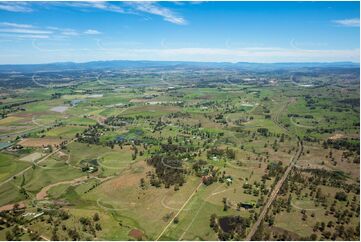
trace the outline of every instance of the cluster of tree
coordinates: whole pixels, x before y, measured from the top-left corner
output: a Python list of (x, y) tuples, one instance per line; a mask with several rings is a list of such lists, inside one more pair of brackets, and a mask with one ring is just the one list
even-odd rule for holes
[[(285, 209), (290, 213), (292, 196), (284, 197), (289, 193), (295, 193), (297, 197), (307, 197), (314, 201), (316, 207), (323, 207), (325, 216), (332, 216), (328, 222), (317, 222), (313, 229), (315, 233), (309, 237), (301, 239), (314, 240), (318, 240), (318, 233), (321, 233), (321, 239), (334, 240), (338, 239), (357, 240), (359, 237), (359, 225), (350, 225), (353, 217), (359, 218), (360, 209), (360, 205), (357, 197), (358, 189), (341, 191), (338, 190), (333, 198), (322, 191), (321, 186), (328, 185), (326, 186), (348, 187), (348, 186), (343, 185), (347, 179), (343, 173), (322, 170), (310, 172), (310, 170), (305, 170), (295, 169), (290, 175), (287, 180), (283, 185), (280, 191), (281, 197), (277, 198), (272, 205), (271, 210), (274, 216)], [(317, 221), (316, 213), (303, 210), (300, 211), (302, 215), (301, 217), (303, 221), (309, 220), (309, 215), (312, 219)], [(350, 198), (352, 190), (354, 194), (352, 198)], [(306, 188), (308, 188), (305, 192), (301, 192)], [(330, 204), (330, 199), (334, 201)], [(339, 183), (342, 185), (337, 185)]]
[(310, 240), (307, 238), (303, 239), (298, 237), (296, 233), (292, 233), (284, 229), (278, 228), (276, 229), (278, 230), (274, 230), (270, 229), (273, 227), (266, 228), (264, 224), (264, 221), (262, 221), (253, 237), (252, 236), (252, 241), (268, 241), (272, 240), (273, 241), (289, 241)]
[(316, 103), (318, 103), (318, 101), (313, 98), (309, 95), (305, 95), (304, 98), (306, 102), (306, 107), (307, 107), (312, 110), (313, 109), (317, 108), (316, 107)]
[(150, 181), (151, 185), (158, 187), (160, 186), (160, 183), (163, 183), (167, 187), (173, 185), (177, 185), (182, 186), (185, 181), (185, 171), (182, 165), (182, 161), (181, 161), (176, 157), (171, 155), (165, 154), (160, 155), (155, 155), (148, 159), (147, 158), (147, 163), (155, 168), (155, 172), (156, 178), (154, 175), (150, 177)]
[(255, 181), (254, 184), (249, 184), (251, 183), (245, 182), (243, 185), (244, 193), (256, 196), (263, 195), (267, 195), (269, 191), (266, 186), (266, 180), (262, 180), (261, 182)]
[(317, 169), (307, 168), (309, 169), (304, 169), (303, 171), (312, 175), (307, 178), (307, 183), (315, 186), (324, 185), (337, 188), (341, 188), (347, 193), (351, 191), (357, 194), (359, 194), (360, 190), (359, 186), (356, 184), (347, 182), (347, 175), (343, 173), (345, 172), (339, 171), (321, 169)]
[(211, 149), (207, 151), (207, 158), (210, 159), (213, 157), (219, 157), (217, 158), (224, 157), (230, 159), (235, 159), (235, 151), (233, 149), (229, 149), (228, 147), (225, 149), (218, 148), (216, 147), (212, 147)]
[(59, 99), (63, 94), (64, 93), (56, 92), (51, 94), (51, 99)]
[[(360, 236), (359, 231), (360, 230), (359, 225), (354, 227), (356, 228), (350, 226), (346, 227), (344, 225), (334, 224), (334, 222), (330, 220), (327, 224), (324, 222), (316, 222), (314, 226), (313, 227), (313, 231), (316, 232), (320, 232), (323, 238), (327, 240), (336, 240), (341, 237), (341, 240), (359, 240)], [(317, 240), (317, 235), (316, 234), (312, 235), (311, 240)]]
[(271, 162), (267, 165), (267, 169), (265, 174), (262, 176), (262, 180), (270, 179), (272, 177), (276, 177), (276, 178), (281, 176), (284, 172), (286, 168), (284, 167), (281, 161), (277, 162), (279, 163)]
[(23, 107), (22, 106), (26, 104), (35, 103), (33, 102), (43, 101), (41, 100), (29, 100), (27, 101), (23, 101), (14, 103), (6, 104), (3, 107), (2, 105), (0, 116), (1, 119), (6, 118), (9, 113), (12, 113), (20, 111), (24, 111), (27, 110)]
[(323, 146), (326, 149), (330, 146), (336, 149), (344, 149), (357, 152), (357, 154), (360, 154), (360, 143), (359, 139), (350, 139), (352, 140), (346, 139), (335, 139), (333, 140), (329, 139), (326, 141), (324, 141)]
[(105, 128), (104, 126), (98, 123), (97, 124), (89, 126), (88, 128), (84, 130), (81, 134), (78, 133), (77, 132), (76, 137), (79, 142), (91, 144), (100, 144), (100, 137)]
[(349, 99), (344, 99), (339, 101), (340, 103), (345, 104), (352, 106), (352, 108), (355, 107), (360, 107), (360, 99), (358, 98), (347, 98)]
[(186, 112), (172, 112), (174, 113), (170, 113), (167, 117), (172, 119), (179, 118), (189, 118), (191, 117), (190, 113)]
[(269, 137), (269, 130), (266, 128), (258, 128), (257, 131), (259, 133), (263, 136), (267, 137), (268, 135)]
[(104, 122), (105, 124), (113, 126), (125, 126), (129, 124), (132, 124), (136, 118), (134, 117), (126, 117), (118, 115), (119, 116), (111, 116), (107, 118)]
[(246, 235), (246, 229), (251, 226), (250, 225), (251, 222), (249, 218), (244, 218), (240, 216), (231, 216), (217, 217), (217, 215), (216, 214), (212, 214), (210, 218), (210, 226), (218, 235), (219, 240), (223, 241), (234, 240), (242, 240)]

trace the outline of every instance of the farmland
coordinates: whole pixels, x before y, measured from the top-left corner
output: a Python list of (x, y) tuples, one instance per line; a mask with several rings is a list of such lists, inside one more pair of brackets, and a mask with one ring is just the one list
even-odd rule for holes
[[(32, 81), (33, 73), (24, 73), (23, 84), (16, 82), (12, 88), (1, 81), (0, 97), (2, 113), (0, 121), (0, 140), (2, 149), (0, 153), (0, 239), (30, 240), (243, 240), (247, 238), (255, 240), (359, 240), (359, 217), (360, 207), (359, 184), (360, 141), (359, 136), (359, 69), (354, 67), (336, 68), (327, 67), (315, 68), (252, 69), (248, 70), (211, 67), (167, 67), (98, 70), (89, 70), (89, 75), (85, 78), (82, 71), (37, 72), (36, 82)], [(61, 74), (75, 81), (59, 86), (56, 76)]]

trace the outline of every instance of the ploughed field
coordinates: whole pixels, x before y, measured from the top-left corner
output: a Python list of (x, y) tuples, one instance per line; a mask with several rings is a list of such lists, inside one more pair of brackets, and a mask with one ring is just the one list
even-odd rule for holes
[[(253, 240), (359, 240), (359, 216), (360, 208), (359, 185), (359, 81), (353, 70), (319, 72), (313, 70), (292, 75), (286, 71), (251, 72), (214, 70), (168, 72), (154, 68), (148, 72), (135, 71), (127, 74), (109, 71), (102, 73), (101, 78), (75, 81), (68, 85), (56, 86), (48, 84), (0, 89), (2, 115), (0, 121), (0, 240), (46, 240), (243, 240), (254, 229)], [(275, 197), (270, 195), (284, 177)], [(273, 199), (270, 207), (264, 210), (268, 199)], [(292, 170), (285, 176), (286, 170), (290, 165)], [(40, 80), (48, 80), (45, 72)], [(259, 217), (263, 210), (266, 216)]]

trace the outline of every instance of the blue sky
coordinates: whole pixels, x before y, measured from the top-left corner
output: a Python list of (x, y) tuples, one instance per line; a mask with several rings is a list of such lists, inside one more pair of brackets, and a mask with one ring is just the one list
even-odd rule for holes
[(112, 60), (116, 59), (137, 60), (171, 60), (194, 61), (302, 62), (349, 61), (359, 62), (360, 34), (360, 9), (359, 2), (0, 2), (0, 64), (43, 63), (69, 61), (82, 62), (96, 60)]

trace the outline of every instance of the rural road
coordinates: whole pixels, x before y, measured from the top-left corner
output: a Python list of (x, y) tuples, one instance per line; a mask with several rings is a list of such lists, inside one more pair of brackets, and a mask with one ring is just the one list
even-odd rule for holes
[[(251, 241), (252, 238), (256, 232), (259, 226), (263, 220), (269, 208), (272, 204), (278, 193), (283, 184), (287, 178), (290, 172), (295, 165), (301, 154), (303, 150), (303, 145), (297, 136), (298, 141), (298, 145), (296, 153), (295, 153), (291, 159), (290, 164), (287, 168), (285, 172), (279, 181), (278, 181), (270, 195), (266, 203), (256, 221), (251, 228), (245, 239), (247, 241)], [(287, 106), (290, 102), (287, 102), (280, 110), (275, 116), (273, 120), (278, 126), (284, 130), (284, 131), (289, 132), (288, 130), (279, 123), (279, 116)]]
[(269, 208), (272, 204), (278, 193), (283, 184), (287, 178), (290, 172), (294, 166), (296, 162), (300, 156), (303, 148), (301, 143), (299, 141), (298, 145), (298, 149), (296, 153), (292, 158), (290, 164), (282, 177), (277, 183), (269, 197), (266, 204), (263, 208), (257, 220), (253, 225), (247, 236), (245, 240), (247, 241), (251, 241), (251, 240), (265, 216)]
[[(32, 166), (30, 166), (28, 167), (16, 174), (10, 177), (6, 180), (0, 183), (0, 187), (1, 186), (11, 181), (12, 181), (14, 176), (17, 177), (23, 174), (30, 169), (32, 169)], [(36, 163), (36, 165), (37, 165), (43, 162), (49, 158), (51, 156), (55, 154), (61, 150), (61, 148), (58, 148), (51, 153), (47, 155)], [(75, 141), (77, 139), (73, 139), (69, 141), (66, 145), (67, 145)]]
[(202, 180), (199, 185), (197, 187), (192, 193), (182, 206), (176, 214), (169, 222), (167, 225), (159, 235), (156, 239), (155, 241), (158, 241), (166, 231), (171, 224), (172, 224), (174, 220), (183, 210), (195, 194), (196, 193), (203, 183)]

